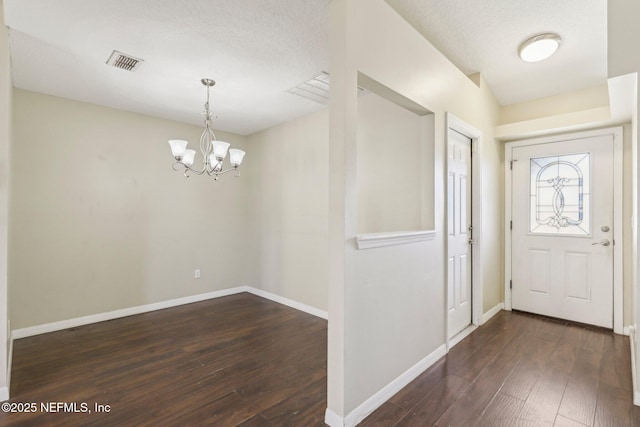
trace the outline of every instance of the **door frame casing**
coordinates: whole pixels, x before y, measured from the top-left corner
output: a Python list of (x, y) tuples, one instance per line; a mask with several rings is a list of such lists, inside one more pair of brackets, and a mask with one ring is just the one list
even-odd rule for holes
[(448, 161), (449, 157), (448, 148), (449, 129), (451, 129), (471, 139), (471, 221), (473, 226), (472, 235), (476, 243), (471, 246), (470, 253), (472, 258), (471, 277), (472, 286), (471, 295), (472, 300), (471, 309), (471, 325), (458, 334), (453, 341), (449, 336), (449, 310), (448, 285), (449, 281), (447, 264), (448, 248), (448, 203), (444, 203), (445, 210), (444, 215), (444, 228), (447, 238), (443, 239), (445, 246), (444, 273), (445, 297), (445, 333), (447, 350), (482, 323), (483, 315), (482, 249), (482, 211), (481, 207), (482, 183), (481, 177), (482, 141), (483, 137), (481, 131), (463, 121), (448, 111), (445, 118), (446, 126), (446, 141), (444, 145), (446, 164), (444, 168), (444, 180), (445, 194), (449, 195), (448, 180)]
[(622, 231), (623, 223), (623, 130), (622, 126), (598, 129), (509, 142), (505, 143), (505, 161), (504, 165), (505, 185), (505, 222), (504, 227), (505, 263), (504, 310), (512, 310), (512, 294), (510, 284), (512, 277), (512, 235), (510, 226), (512, 218), (512, 174), (511, 165), (513, 148), (534, 145), (609, 135), (613, 135), (613, 160), (614, 164), (613, 177), (614, 194), (613, 213), (614, 244), (613, 249), (613, 331), (618, 334), (623, 334), (623, 235)]

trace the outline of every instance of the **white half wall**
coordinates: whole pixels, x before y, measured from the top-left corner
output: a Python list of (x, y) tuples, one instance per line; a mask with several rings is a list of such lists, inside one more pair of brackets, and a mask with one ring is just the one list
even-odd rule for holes
[[(445, 343), (445, 277), (444, 183), (445, 173), (444, 144), (446, 132), (445, 113), (449, 111), (483, 133), (483, 205), (483, 254), (484, 312), (502, 302), (500, 285), (502, 262), (502, 148), (492, 136), (498, 120), (499, 106), (482, 80), (479, 87), (463, 74), (382, 0), (334, 0), (329, 4), (331, 25), (330, 58), (331, 67), (330, 176), (330, 249), (328, 412), (334, 418), (351, 419), (349, 414), (405, 372)], [(357, 147), (358, 117), (357, 84), (358, 72), (434, 113), (435, 143), (432, 153), (434, 187), (432, 208), (436, 235), (431, 241), (358, 250), (354, 241), (358, 230), (357, 193), (358, 151)], [(381, 173), (394, 173), (392, 168)]]

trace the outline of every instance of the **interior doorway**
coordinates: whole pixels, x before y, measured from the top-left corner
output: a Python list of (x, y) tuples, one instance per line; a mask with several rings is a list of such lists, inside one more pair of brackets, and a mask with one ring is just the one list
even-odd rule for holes
[(471, 192), (472, 188), (472, 176), (471, 153), (472, 139), (453, 129), (449, 129), (448, 138), (447, 208), (448, 214), (448, 254), (447, 259), (449, 338), (453, 337), (467, 327), (472, 324), (471, 314), (472, 310), (472, 255), (471, 246), (475, 243), (473, 239), (472, 208)]
[(481, 232), (481, 173), (481, 160), (482, 133), (451, 114), (447, 114), (446, 185), (447, 203), (446, 208), (447, 252), (446, 273), (447, 295), (446, 335), (449, 347), (453, 346), (482, 323)]

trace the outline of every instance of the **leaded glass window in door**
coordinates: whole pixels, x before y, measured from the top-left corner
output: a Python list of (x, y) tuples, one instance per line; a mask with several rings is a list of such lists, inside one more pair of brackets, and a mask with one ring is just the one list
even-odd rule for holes
[(536, 158), (531, 158), (530, 163), (530, 224), (529, 233), (534, 234), (543, 234), (583, 236), (590, 235), (590, 153), (575, 154)]

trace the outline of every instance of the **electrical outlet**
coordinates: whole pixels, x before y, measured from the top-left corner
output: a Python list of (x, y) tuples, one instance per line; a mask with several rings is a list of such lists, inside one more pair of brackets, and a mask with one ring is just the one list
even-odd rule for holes
[(194, 272), (194, 277), (195, 279), (199, 279), (201, 277), (201, 273), (200, 269), (196, 269)]

